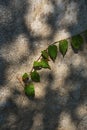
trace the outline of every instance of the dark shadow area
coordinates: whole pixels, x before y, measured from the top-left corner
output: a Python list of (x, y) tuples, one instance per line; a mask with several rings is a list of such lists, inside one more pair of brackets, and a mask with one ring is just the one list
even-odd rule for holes
[(56, 130), (57, 126), (58, 128), (58, 123), (59, 119), (62, 109), (63, 108), (59, 105), (58, 94), (59, 94), (58, 91), (54, 90), (52, 90), (54, 78), (53, 74), (49, 73), (48, 75), (47, 73), (48, 84), (45, 91), (46, 91), (46, 94), (44, 98), (45, 102), (45, 105), (43, 109), (43, 113), (44, 117), (43, 118), (43, 122), (44, 130)]
[(69, 93), (69, 98), (67, 102), (65, 107), (66, 107), (67, 112), (70, 113), (72, 120), (77, 127), (78, 129), (78, 126), (81, 120), (80, 116), (79, 118), (76, 112), (76, 108), (78, 107), (86, 101), (87, 103), (87, 81), (86, 83), (87, 77), (84, 76), (85, 72), (85, 70), (82, 66), (78, 66), (76, 69), (74, 66), (71, 66), (70, 69), (70, 73), (66, 79), (65, 78), (65, 83), (67, 87), (69, 83), (71, 88), (72, 85), (72, 88)]
[[(74, 23), (67, 27), (67, 28), (71, 35), (73, 35), (78, 34), (79, 31), (79, 34), (82, 32), (81, 30), (84, 30), (82, 31), (86, 30), (87, 28), (87, 24), (86, 27), (84, 23), (86, 23), (86, 19), (84, 14), (85, 14), (86, 9), (87, 11), (87, 1), (85, 0), (84, 1), (82, 0), (78, 1), (76, 1), (76, 7), (78, 8), (77, 15), (77, 22), (75, 25)], [(72, 11), (77, 12), (75, 10)], [(73, 2), (72, 0), (71, 3)], [(82, 11), (80, 10), (83, 9)]]
[(48, 38), (49, 39), (52, 41), (54, 41), (54, 37), (58, 30), (60, 30), (60, 25), (59, 27), (58, 20), (60, 19), (59, 16), (60, 13), (63, 12), (63, 14), (61, 18), (62, 19), (64, 17), (65, 13), (60, 6), (61, 5), (58, 5), (56, 0), (51, 0), (51, 4), (53, 5), (54, 11), (55, 12), (50, 13), (46, 19), (46, 23), (49, 27), (50, 25), (51, 31), (51, 33)]
[(0, 0), (0, 15), (1, 19), (0, 24), (0, 46), (3, 46), (3, 44), (7, 44), (5, 45), (12, 43), (12, 41), (16, 40), (14, 39), (18, 37), (18, 35), (23, 33), (24, 32), (23, 28), (24, 16), (27, 12), (27, 8), (29, 8), (29, 3), (28, 5), (27, 0), (18, 0), (20, 1), (12, 0), (14, 1), (8, 0), (9, 1), (5, 0)]
[(9, 63), (7, 62), (6, 61), (4, 58), (0, 57), (0, 87), (4, 87), (2, 86), (6, 85), (7, 81), (6, 83), (6, 71), (9, 66)]
[(15, 103), (14, 99), (15, 95), (17, 99), (18, 96), (21, 96), (21, 94), (18, 90), (14, 89), (12, 92), (12, 93), (11, 97), (7, 98), (6, 103), (3, 103), (5, 104), (1, 107), (0, 108), (0, 129), (3, 130), (17, 130), (15, 129), (20, 130), (27, 130), (31, 128), (33, 124), (33, 119), (35, 112), (34, 108), (32, 106), (30, 107), (31, 106), (22, 107), (19, 105)]
[[(82, 1), (84, 0), (76, 1), (71, 0), (67, 1), (59, 2), (59, 5), (57, 0), (51, 0), (52, 6), (53, 4), (54, 12), (50, 13), (46, 19), (46, 24), (49, 25), (52, 30), (50, 35), (49, 38), (50, 39), (53, 41), (54, 41), (54, 37), (58, 30), (59, 30), (59, 31), (64, 29), (68, 31), (66, 32), (69, 32), (71, 36), (78, 34), (79, 31), (79, 34), (83, 31), (87, 29), (87, 25), (86, 27), (85, 24), (83, 26), (83, 23), (86, 23), (86, 20), (85, 15), (83, 15), (87, 9), (87, 2), (86, 0)], [(68, 20), (70, 20), (70, 19), (67, 19), (67, 23), (65, 25), (62, 23), (63, 24), (59, 24), (62, 22), (60, 21), (65, 22), (61, 20), (63, 20), (66, 14), (66, 10), (67, 12), (67, 14), (70, 18), (70, 13), (73, 12), (75, 12), (76, 14), (76, 19), (78, 21), (73, 23), (71, 19), (71, 21), (72, 22), (68, 24)], [(60, 5), (62, 4), (60, 3), (65, 4), (64, 6)], [(72, 15), (74, 21), (75, 18)], [(75, 10), (73, 7), (76, 6), (75, 8), (76, 8)], [(76, 13), (76, 9), (77, 9), (77, 13)], [(60, 23), (58, 23), (58, 19), (59, 21)], [(82, 12), (81, 10), (82, 8)]]

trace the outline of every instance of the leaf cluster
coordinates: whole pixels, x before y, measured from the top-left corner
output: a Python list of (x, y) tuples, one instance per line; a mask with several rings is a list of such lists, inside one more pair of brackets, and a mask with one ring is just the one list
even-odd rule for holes
[[(30, 97), (34, 97), (35, 95), (35, 90), (33, 82), (40, 82), (40, 75), (38, 71), (39, 71), (39, 70), (44, 68), (45, 69), (51, 69), (50, 64), (49, 66), (49, 62), (51, 59), (54, 63), (56, 59), (58, 54), (58, 49), (64, 58), (65, 54), (66, 55), (68, 48), (68, 40), (65, 39), (58, 42), (54, 42), (56, 43), (49, 45), (47, 49), (42, 51), (41, 50), (41, 55), (39, 59), (36, 61), (34, 61), (32, 69), (30, 73), (30, 74), (25, 73), (24, 75), (23, 73), (22, 79), (25, 85), (24, 90), (25, 94)], [(73, 49), (79, 50), (81, 47), (83, 43), (83, 38), (79, 35), (75, 35), (77, 36), (73, 36), (71, 39), (71, 45)], [(59, 46), (54, 44), (59, 43)]]

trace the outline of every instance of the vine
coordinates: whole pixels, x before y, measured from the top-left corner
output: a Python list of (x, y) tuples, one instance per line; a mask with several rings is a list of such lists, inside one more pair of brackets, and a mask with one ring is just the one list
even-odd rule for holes
[[(51, 71), (51, 65), (50, 67), (49, 62), (51, 59), (54, 63), (58, 54), (58, 48), (63, 57), (66, 55), (68, 48), (68, 41), (66, 40), (71, 39), (71, 42), (70, 42), (72, 49), (75, 49), (73, 50), (77, 51), (82, 47), (83, 43), (83, 39), (81, 35), (79, 34), (80, 35), (76, 35), (70, 38), (58, 41), (53, 43), (49, 45), (48, 46), (45, 50), (41, 51), (41, 55), (40, 56), (37, 60), (33, 62), (33, 65), (29, 74), (28, 73), (24, 73), (21, 79), (17, 77), (17, 78), (23, 87), (24, 89), (25, 94), (29, 97), (33, 98), (35, 95), (35, 90), (33, 82), (40, 82), (40, 77), (39, 70), (43, 68), (46, 69), (50, 69)], [(87, 31), (85, 31), (85, 34), (87, 34)], [(55, 44), (60, 43), (57, 45)]]

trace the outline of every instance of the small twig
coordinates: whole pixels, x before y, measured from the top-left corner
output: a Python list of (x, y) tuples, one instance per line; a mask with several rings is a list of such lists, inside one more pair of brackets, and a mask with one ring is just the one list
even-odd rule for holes
[[(35, 61), (39, 61), (41, 57), (41, 54), (38, 59)], [(32, 67), (31, 72), (30, 70), (30, 74), (32, 72), (34, 68)]]
[(19, 77), (17, 75), (17, 78), (19, 82), (22, 86), (24, 89), (24, 85)]
[[(61, 40), (54, 42), (50, 44), (47, 45), (54, 45), (60, 41)], [(40, 55), (38, 59), (35, 61), (39, 61), (42, 56)], [(32, 66), (30, 73), (32, 72), (34, 68)], [(45, 50), (47, 50), (49, 48), (47, 47)], [(68, 37), (67, 39), (69, 39)]]

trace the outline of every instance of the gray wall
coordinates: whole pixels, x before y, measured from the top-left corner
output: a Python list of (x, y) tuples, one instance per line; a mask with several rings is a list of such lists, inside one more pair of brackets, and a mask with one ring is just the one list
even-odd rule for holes
[(74, 53), (70, 45), (69, 44), (69, 49), (64, 59), (59, 52), (55, 63), (50, 62), (52, 70), (40, 70), (41, 79), (41, 83), (35, 84), (35, 90), (36, 92), (35, 99), (33, 100), (28, 99), (23, 92), (23, 89), (21, 85), (18, 81), (16, 77), (19, 76), (19, 77), (25, 72), (29, 72), (32, 66), (34, 60), (35, 60), (39, 57), (41, 50), (43, 50), (51, 43), (58, 40), (66, 38), (79, 33), (87, 29), (87, 0), (0, 0), (0, 130), (86, 130), (87, 125), (87, 100), (86, 102), (87, 96), (87, 40), (87, 36), (83, 34), (82, 35), (84, 39), (84, 44), (83, 49), (78, 52), (79, 53)]

